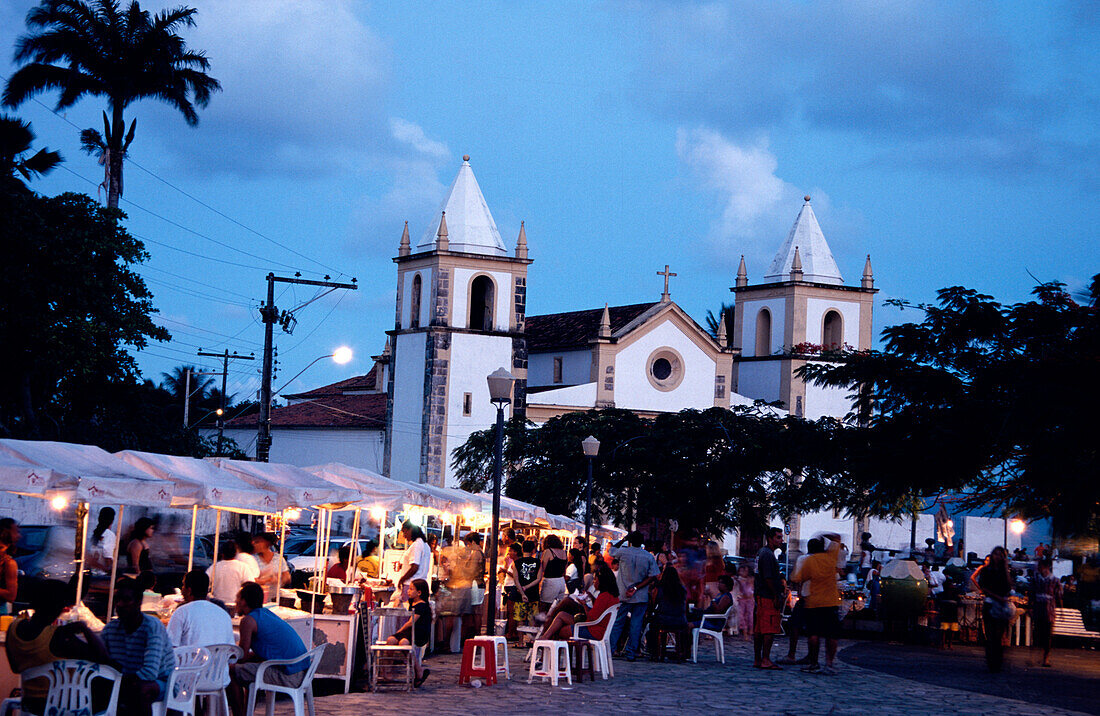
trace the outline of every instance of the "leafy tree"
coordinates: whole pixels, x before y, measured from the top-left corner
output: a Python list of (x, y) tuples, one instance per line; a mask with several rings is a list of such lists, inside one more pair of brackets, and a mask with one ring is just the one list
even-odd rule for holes
[(187, 388), (187, 374), (190, 370), (190, 388), (192, 395), (192, 399), (202, 400), (208, 395), (214, 385), (214, 379), (205, 375), (197, 375), (201, 370), (193, 365), (182, 366), (175, 367), (171, 372), (162, 373), (162, 380), (160, 387), (166, 390), (176, 399), (180, 401), (184, 399)]
[[(4, 193), (23, 193), (28, 191), (23, 181), (29, 181), (34, 177), (47, 174), (59, 165), (63, 160), (60, 154), (44, 148), (28, 156), (35, 138), (30, 123), (5, 115), (0, 115), (0, 187)], [(22, 177), (23, 182), (16, 178), (17, 174)]]
[(920, 305), (923, 321), (885, 328), (883, 351), (850, 352), (841, 363), (810, 363), (800, 370), (803, 377), (816, 385), (863, 387), (853, 398), (854, 410), (868, 416), (865, 427), (846, 427), (842, 439), (845, 456), (836, 485), (848, 485), (845, 500), (853, 509), (877, 511), (916, 497), (931, 497), (947, 491), (962, 494), (961, 506), (1031, 519), (1052, 518), (1056, 531), (1068, 535), (1096, 530), (1100, 504), (1097, 403), (1098, 390), (1095, 378), (1100, 357), (1099, 275), (1092, 282), (1086, 304), (1075, 301), (1060, 282), (1042, 283), (1033, 290), (1035, 299), (1007, 306), (963, 286), (941, 289), (936, 305)]
[(152, 15), (133, 0), (125, 8), (116, 0), (45, 0), (27, 14), (26, 23), (31, 32), (18, 40), (14, 59), (23, 65), (10, 78), (3, 94), (3, 104), (14, 108), (37, 93), (56, 89), (60, 91), (57, 109), (69, 108), (85, 95), (106, 98), (110, 117), (104, 116), (105, 134), (86, 129), (81, 135), (85, 149), (100, 147), (105, 153), (108, 177), (108, 207), (116, 208), (122, 191), (123, 159), (134, 133), (134, 122), (127, 133), (123, 114), (130, 105), (142, 99), (158, 99), (180, 110), (189, 126), (199, 122), (194, 106), (205, 107), (221, 85), (206, 73), (210, 64), (204, 53), (190, 49), (177, 31), (194, 25), (195, 8), (179, 7)]
[(8, 235), (0, 264), (5, 279), (0, 285), (0, 345), (4, 346), (5, 370), (0, 371), (0, 432), (9, 436), (63, 438), (76, 423), (93, 420), (113, 400), (120, 385), (136, 382), (140, 373), (127, 348), (144, 348), (150, 340), (168, 340), (168, 331), (152, 322), (152, 296), (142, 278), (130, 267), (147, 259), (143, 244), (127, 233), (120, 223), (121, 211), (100, 207), (89, 196), (69, 193), (48, 198), (30, 195), (0, 195), (0, 209)]

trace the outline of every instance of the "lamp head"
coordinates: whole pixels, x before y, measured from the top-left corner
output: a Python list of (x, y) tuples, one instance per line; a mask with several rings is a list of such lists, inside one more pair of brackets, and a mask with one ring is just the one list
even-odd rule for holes
[(487, 380), (491, 401), (501, 407), (511, 401), (513, 388), (516, 378), (502, 366), (488, 376)]
[(341, 346), (335, 350), (332, 357), (335, 363), (342, 365), (349, 363), (353, 357), (353, 353), (352, 349), (346, 346)]
[(1017, 518), (1010, 520), (1009, 524), (1009, 528), (1012, 533), (1016, 535), (1021, 535), (1025, 531), (1026, 527), (1026, 523), (1022, 520)]
[(593, 458), (597, 456), (599, 450), (600, 444), (599, 440), (590, 435), (581, 442), (582, 448), (585, 456), (589, 458)]

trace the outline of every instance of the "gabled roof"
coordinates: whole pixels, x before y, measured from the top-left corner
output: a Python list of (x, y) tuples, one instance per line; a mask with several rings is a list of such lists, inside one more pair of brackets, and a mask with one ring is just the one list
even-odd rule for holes
[(450, 251), (505, 256), (507, 252), (497, 227), (470, 166), (469, 157), (465, 156), (462, 164), (439, 209), (430, 220), (429, 225), (417, 246), (416, 251), (426, 251), (435, 248), (436, 238), (442, 216), (445, 211)]
[[(528, 351), (533, 353), (554, 350), (567, 350), (587, 348), (591, 340), (598, 336), (603, 308), (532, 316), (528, 316), (525, 321), (525, 333)], [(657, 304), (653, 303), (643, 303), (621, 306), (609, 307), (610, 322), (613, 334), (633, 321)]]
[(810, 204), (810, 197), (806, 196), (805, 202), (790, 231), (786, 240), (781, 247), (764, 277), (765, 282), (788, 281), (797, 249), (802, 264), (803, 280), (809, 282), (832, 284), (843, 284), (842, 277)]
[[(283, 407), (273, 408), (270, 415), (272, 428), (349, 428), (384, 429), (387, 397), (384, 393), (369, 393), (367, 394), (335, 395), (314, 398)], [(230, 428), (256, 428), (258, 424), (258, 413), (232, 419), (225, 424)]]
[(311, 399), (315, 397), (337, 395), (343, 395), (349, 393), (357, 393), (376, 390), (377, 377), (376, 376), (377, 366), (373, 366), (368, 374), (357, 376), (301, 393), (293, 394), (287, 394), (283, 397), (290, 399)]

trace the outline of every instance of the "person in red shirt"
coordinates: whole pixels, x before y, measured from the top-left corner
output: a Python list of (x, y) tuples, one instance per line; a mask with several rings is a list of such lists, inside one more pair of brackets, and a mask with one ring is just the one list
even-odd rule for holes
[(348, 578), (351, 549), (351, 542), (339, 548), (337, 555), (337, 562), (329, 567), (326, 573), (326, 578), (331, 579), (337, 579), (346, 582)]
[[(581, 621), (592, 622), (597, 620), (606, 610), (619, 603), (617, 582), (613, 573), (607, 565), (601, 563), (595, 570), (593, 588), (598, 594), (587, 609), (578, 599), (577, 594), (566, 597), (550, 615), (546, 626), (538, 638), (567, 640), (573, 638), (573, 625)], [(609, 624), (605, 622), (591, 627), (582, 627), (578, 636), (595, 640), (601, 640)], [(591, 596), (584, 593), (583, 597)]]

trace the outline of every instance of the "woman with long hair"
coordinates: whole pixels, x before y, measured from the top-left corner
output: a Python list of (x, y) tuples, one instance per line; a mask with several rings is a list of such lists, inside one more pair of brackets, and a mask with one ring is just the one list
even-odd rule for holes
[(96, 567), (107, 573), (111, 572), (115, 549), (117, 542), (117, 536), (111, 528), (117, 515), (112, 507), (104, 507), (99, 511), (97, 523), (91, 535), (92, 557)]
[(545, 537), (537, 579), (539, 586), (539, 598), (541, 611), (548, 611), (552, 603), (559, 598), (567, 595), (565, 575), (568, 555), (560, 538), (556, 535), (551, 534)]
[(676, 635), (678, 657), (683, 660), (688, 628), (687, 615), (687, 602), (688, 592), (675, 567), (668, 565), (662, 572), (658, 580), (655, 592), (655, 603), (651, 628), (651, 633), (655, 638), (650, 639), (651, 647), (651, 658), (655, 659), (663, 657), (667, 641), (667, 636), (670, 632)]
[(156, 523), (151, 518), (143, 517), (136, 521), (132, 530), (127, 548), (128, 572), (135, 574), (153, 571), (149, 547), (149, 540), (155, 531)]
[(1009, 624), (1015, 613), (1015, 606), (1008, 600), (1012, 587), (1012, 578), (1005, 547), (998, 546), (994, 548), (982, 566), (977, 569), (971, 577), (972, 584), (983, 596), (983, 624), (985, 635), (986, 660), (987, 666), (991, 672), (998, 672), (1002, 669), (1004, 656), (1003, 640)]

